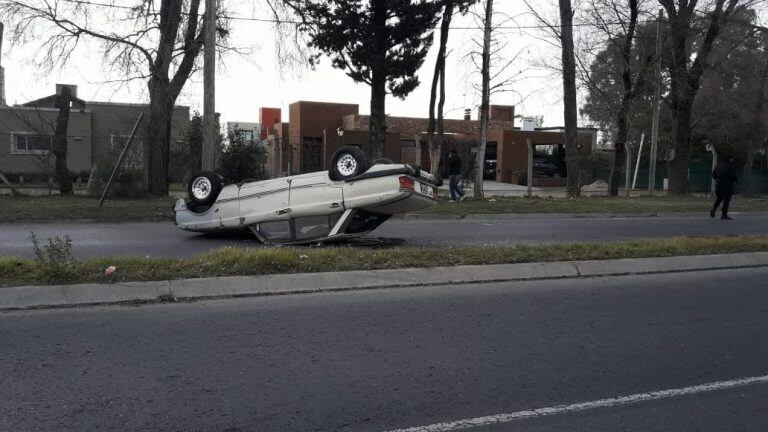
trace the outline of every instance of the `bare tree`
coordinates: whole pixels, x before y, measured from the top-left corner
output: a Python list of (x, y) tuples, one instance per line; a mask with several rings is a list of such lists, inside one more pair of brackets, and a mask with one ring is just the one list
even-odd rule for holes
[(493, 11), (493, 0), (486, 0), (484, 19), (484, 23), (482, 61), (481, 71), (482, 77), (482, 87), (480, 113), (480, 121), (479, 140), (478, 147), (475, 159), (474, 188), (474, 198), (481, 198), (484, 196), (483, 185), (483, 174), (490, 109), (490, 84), (491, 42)]
[(581, 177), (581, 152), (577, 142), (578, 126), (576, 71), (576, 59), (574, 47), (574, 28), (573, 24), (574, 10), (570, 0), (558, 0), (559, 25), (552, 24), (554, 20), (547, 19), (537, 10), (541, 9), (527, 0), (524, 0), (529, 10), (554, 38), (558, 42), (551, 42), (548, 38), (543, 40), (559, 47), (561, 52), (560, 71), (562, 75), (563, 91), (567, 180), (566, 197), (571, 198), (580, 197)]
[(479, 74), (480, 83), (473, 82), (472, 87), (480, 96), (481, 101), (480, 112), (480, 123), (478, 131), (478, 147), (472, 165), (473, 169), (474, 197), (480, 197), (484, 195), (482, 183), (488, 132), (491, 120), (490, 115), (490, 99), (494, 94), (513, 93), (522, 99), (526, 99), (513, 86), (519, 79), (523, 71), (516, 67), (519, 63), (521, 54), (528, 48), (523, 47), (514, 52), (510, 52), (510, 43), (500, 29), (515, 22), (518, 16), (510, 16), (501, 12), (493, 10), (493, 2), (486, 1), (483, 5), (482, 11), (471, 11), (476, 23), (483, 29), (482, 38), (472, 38), (471, 49), (464, 55), (463, 60), (469, 67), (464, 79), (474, 81), (473, 75)]
[(670, 103), (672, 114), (672, 151), (669, 157), (669, 194), (684, 195), (689, 193), (688, 173), (691, 151), (691, 136), (693, 104), (701, 84), (702, 75), (708, 67), (708, 61), (714, 45), (720, 34), (723, 23), (729, 19), (739, 5), (744, 6), (751, 0), (714, 0), (711, 9), (704, 12), (704, 16), (709, 20), (703, 39), (697, 44), (692, 43), (694, 36), (693, 25), (698, 13), (699, 0), (676, 1), (672, 0), (658, 0), (666, 11), (668, 18), (671, 43), (669, 71), (671, 76)]
[[(204, 41), (204, 24), (199, 14), (200, 0), (161, 0), (158, 8), (155, 0), (133, 0), (131, 5), (113, 0), (103, 4), (57, 0), (0, 0), (0, 17), (10, 23), (11, 39), (15, 44), (38, 43), (41, 49), (36, 61), (37, 66), (49, 71), (56, 66), (65, 66), (84, 39), (101, 43), (103, 63), (123, 81), (146, 80), (149, 97), (147, 119), (144, 125), (148, 178), (147, 191), (154, 196), (166, 196), (168, 191), (167, 183), (170, 147), (171, 120), (174, 105), (187, 80), (197, 70), (197, 60)], [(225, 40), (228, 34), (227, 21), (219, 15), (216, 25), (220, 40)]]
[(560, 27), (560, 34), (562, 53), (563, 77), (564, 118), (566, 139), (567, 187), (566, 194), (568, 198), (580, 197), (580, 150), (577, 145), (577, 116), (576, 83), (576, 65), (574, 52), (573, 31), (573, 12), (570, 0), (559, 0), (559, 6), (561, 22)]
[[(454, 3), (449, 0), (444, 7), (443, 12), (440, 33), (439, 47), (432, 82), (430, 96), (427, 138), (430, 157), (430, 171), (432, 175), (439, 176), (439, 166), (443, 140), (443, 130), (439, 132), (437, 138), (434, 137), (438, 122), (441, 129), (443, 125), (443, 111), (445, 95), (445, 72), (446, 48), (450, 26), (453, 15)], [(438, 108), (438, 117), (437, 122), (435, 116), (435, 108), (437, 96), (438, 84), (440, 88), (440, 100)]]
[[(639, 62), (634, 61), (638, 24), (638, 19), (640, 12), (640, 0), (625, 0), (621, 4), (614, 0), (608, 2), (596, 0), (591, 4), (590, 17), (603, 41), (607, 39), (608, 49), (619, 53), (619, 67), (608, 81), (620, 81), (622, 90), (621, 97), (619, 101), (607, 100), (606, 105), (612, 107), (615, 124), (615, 130), (613, 134), (614, 151), (609, 182), (609, 196), (617, 196), (622, 171), (631, 168), (624, 166), (626, 146), (629, 134), (631, 113), (634, 103), (649, 77), (654, 57), (651, 52), (640, 52)], [(601, 94), (600, 83), (593, 80), (588, 70), (584, 70), (585, 60), (575, 56), (586, 84), (590, 89), (592, 94)]]
[[(444, 136), (444, 125), (445, 85), (445, 62), (447, 55), (447, 42), (451, 24), (455, 9), (462, 13), (466, 13), (469, 6), (478, 0), (445, 0), (442, 17), (439, 46), (431, 88), (429, 108), (428, 133), (428, 145), (430, 156), (430, 172), (435, 176), (439, 175), (439, 166)], [(435, 119), (435, 106), (437, 97), (438, 85), (440, 90), (437, 117)], [(437, 128), (437, 138), (434, 137)]]

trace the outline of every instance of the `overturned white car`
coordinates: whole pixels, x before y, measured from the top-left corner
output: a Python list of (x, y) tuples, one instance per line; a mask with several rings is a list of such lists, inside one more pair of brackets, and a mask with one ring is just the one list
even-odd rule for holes
[(212, 232), (249, 228), (263, 243), (288, 244), (310, 243), (363, 236), (374, 230), (394, 214), (415, 211), (435, 204), (441, 181), (416, 167), (405, 164), (396, 164), (384, 159), (377, 160), (370, 167), (363, 153), (357, 147), (347, 146), (339, 149), (333, 155), (330, 170), (261, 181), (245, 182), (224, 186), (219, 175), (208, 172), (202, 172), (192, 177), (187, 187), (188, 199), (179, 199), (174, 208), (176, 225), (183, 230), (201, 232)]

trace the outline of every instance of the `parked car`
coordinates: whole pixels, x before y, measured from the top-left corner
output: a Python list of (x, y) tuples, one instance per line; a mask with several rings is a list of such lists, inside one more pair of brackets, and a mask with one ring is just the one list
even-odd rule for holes
[(494, 160), (485, 160), (484, 164), (483, 177), (484, 180), (495, 180), (496, 176), (497, 160), (493, 159)]
[(534, 157), (533, 164), (534, 174), (540, 176), (551, 177), (558, 178), (562, 176), (560, 169), (557, 164), (553, 163), (549, 159), (541, 157)]
[(174, 208), (176, 225), (183, 230), (199, 232), (213, 232), (227, 230), (249, 229), (260, 241), (270, 244), (299, 244), (344, 239), (366, 235), (386, 221), (393, 214), (410, 212), (434, 205), (437, 199), (437, 189), (442, 182), (419, 168), (405, 164), (396, 164), (384, 159), (378, 159), (370, 166), (363, 153), (357, 147), (345, 146), (336, 151), (332, 157), (330, 170), (261, 181), (245, 182), (223, 186), (221, 178), (216, 173), (202, 172), (192, 177), (187, 186), (188, 198), (178, 200)]

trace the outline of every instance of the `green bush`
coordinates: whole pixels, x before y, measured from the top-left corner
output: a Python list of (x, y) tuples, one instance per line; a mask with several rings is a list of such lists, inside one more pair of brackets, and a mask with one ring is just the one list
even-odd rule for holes
[(236, 134), (229, 134), (229, 144), (224, 149), (221, 156), (220, 165), (218, 172), (223, 176), (226, 183), (236, 183), (248, 180), (259, 180), (267, 178), (265, 168), (266, 151), (262, 143), (257, 140), (246, 140)]

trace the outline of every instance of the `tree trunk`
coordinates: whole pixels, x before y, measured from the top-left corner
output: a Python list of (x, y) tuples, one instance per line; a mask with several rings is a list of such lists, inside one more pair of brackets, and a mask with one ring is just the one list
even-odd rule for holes
[(372, 158), (379, 158), (385, 156), (386, 128), (387, 130), (385, 109), (386, 89), (386, 80), (384, 72), (374, 70), (372, 74), (373, 76), (371, 90), (369, 138), (369, 142), (373, 150)]
[(669, 195), (689, 195), (689, 178), (688, 174), (691, 149), (691, 124), (693, 104), (701, 84), (701, 80), (714, 44), (720, 33), (722, 22), (732, 14), (740, 0), (728, 0), (728, 6), (724, 9), (725, 0), (715, 0), (712, 12), (706, 13), (710, 20), (706, 33), (698, 48), (694, 59), (691, 64), (691, 24), (695, 17), (696, 2), (676, 2), (669, 0), (659, 0), (660, 4), (666, 9), (669, 20), (671, 40), (671, 64), (669, 69), (671, 78), (670, 94), (672, 113), (672, 146), (673, 154), (668, 164), (669, 170)]
[(170, 94), (170, 86), (167, 80), (151, 78), (149, 86), (150, 100), (145, 126), (144, 145), (146, 155), (148, 178), (148, 191), (151, 196), (158, 197), (165, 197), (168, 193), (168, 177), (171, 129), (171, 120), (175, 101)]
[(438, 51), (438, 58), (435, 67), (430, 93), (429, 112), (427, 132), (427, 141), (430, 160), (430, 173), (434, 176), (438, 177), (439, 165), (439, 154), (436, 150), (435, 134), (436, 126), (435, 109), (437, 94), (437, 89), (440, 79), (440, 62), (442, 52)]
[(749, 181), (752, 170), (754, 164), (755, 154), (754, 138), (751, 138), (747, 144), (747, 151), (745, 163), (743, 169), (742, 174), (739, 180), (741, 192), (745, 194), (749, 194), (750, 181)]
[[(428, 134), (428, 141), (430, 157), (430, 171), (433, 176), (439, 176), (439, 167), (443, 137), (443, 112), (445, 97), (445, 62), (447, 41), (454, 8), (453, 3), (450, 2), (446, 4), (443, 14), (440, 33), (440, 42), (431, 89), (429, 111)], [(437, 125), (435, 119), (435, 104), (437, 97), (437, 93), (438, 83), (440, 86), (440, 101), (438, 109), (438, 114)], [(436, 140), (434, 137), (436, 126), (438, 130), (438, 136)]]
[(670, 87), (670, 101), (672, 120), (672, 151), (668, 159), (669, 195), (688, 195), (688, 160), (690, 141), (690, 124), (692, 105), (692, 100), (688, 102), (688, 81), (687, 49), (686, 40), (690, 27), (683, 22), (676, 21), (671, 23), (672, 41), (671, 65), (669, 70), (671, 78)]
[(685, 100), (677, 103), (673, 101), (672, 106), (672, 125), (673, 151), (668, 163), (669, 195), (689, 195), (689, 179), (688, 175), (690, 155), (690, 141), (692, 110), (692, 100), (689, 101)]
[[(613, 197), (618, 196), (619, 185), (621, 178), (621, 173), (630, 167), (625, 166), (625, 156), (629, 125), (627, 114), (628, 108), (628, 103), (623, 103), (620, 111), (617, 117), (617, 136), (614, 145), (615, 149), (611, 167), (611, 172), (609, 182), (609, 195)], [(630, 185), (625, 185), (625, 187), (630, 187)]]
[(483, 176), (488, 126), (489, 122), (490, 86), (490, 52), (493, 11), (493, 0), (486, 0), (486, 6), (484, 24), (484, 33), (482, 59), (482, 89), (479, 140), (477, 152), (475, 159), (474, 188), (474, 198), (483, 198), (484, 194), (483, 185)]
[(72, 192), (72, 184), (67, 165), (67, 155), (68, 149), (67, 136), (72, 97), (69, 87), (62, 87), (62, 94), (56, 96), (56, 106), (59, 110), (53, 140), (53, 153), (55, 157), (55, 172), (59, 190), (62, 195), (69, 194)]
[[(444, 116), (445, 94), (445, 60), (444, 58), (440, 65), (440, 82), (439, 99), (437, 115), (438, 115), (437, 122), (437, 136), (433, 152), (435, 156), (435, 160), (432, 164), (432, 168), (438, 171), (439, 169), (440, 158), (444, 141)], [(448, 31), (446, 26), (446, 33)]]
[(577, 146), (577, 112), (575, 66), (575, 62), (572, 24), (573, 20), (573, 13), (570, 0), (559, 0), (559, 4), (561, 23), (561, 34), (563, 77), (564, 105), (564, 117), (566, 141), (567, 183), (567, 198), (580, 197), (580, 179), (581, 175), (580, 158), (580, 150)]
[[(638, 14), (638, 0), (628, 0), (630, 11), (630, 20), (628, 24), (622, 51), (622, 71), (621, 75), (623, 88), (623, 93), (620, 108), (616, 118), (617, 124), (617, 136), (614, 145), (614, 158), (612, 162), (609, 183), (609, 195), (615, 198), (618, 194), (620, 176), (623, 166), (626, 173), (631, 167), (626, 164), (625, 154), (629, 125), (629, 114), (632, 102), (636, 95), (633, 86), (631, 71), (631, 53), (635, 34), (635, 30)], [(638, 88), (644, 80), (642, 67), (638, 72), (637, 84)], [(629, 191), (631, 184), (625, 184), (625, 189)]]
[(375, 28), (372, 53), (373, 59), (371, 66), (371, 91), (369, 137), (369, 143), (373, 150), (373, 158), (378, 158), (384, 156), (386, 139), (386, 75), (387, 32), (386, 28), (387, 14), (387, 3), (382, 1), (373, 1), (372, 6), (372, 14), (371, 25)]

